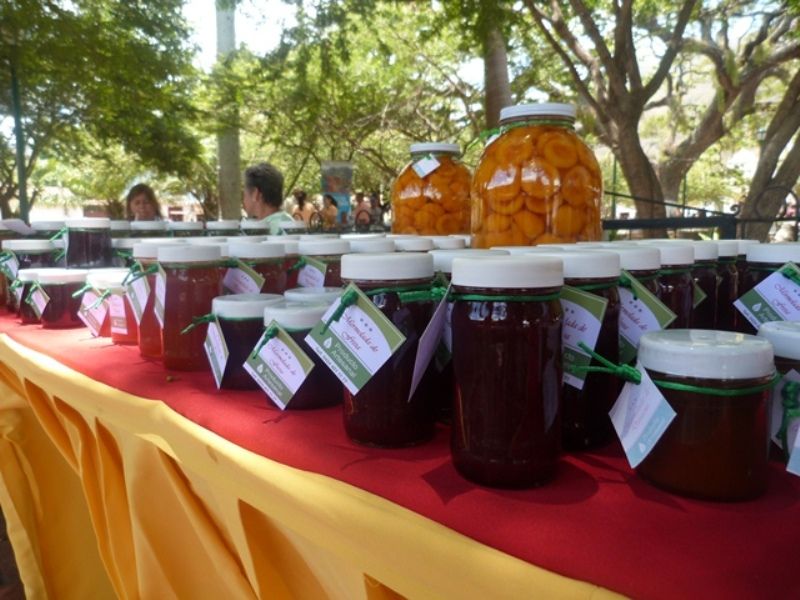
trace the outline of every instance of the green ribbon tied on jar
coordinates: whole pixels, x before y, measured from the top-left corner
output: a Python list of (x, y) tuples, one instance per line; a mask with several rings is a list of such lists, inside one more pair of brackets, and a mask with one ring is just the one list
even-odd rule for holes
[(792, 381), (788, 381), (784, 385), (781, 391), (781, 401), (783, 410), (783, 414), (778, 436), (781, 441), (785, 459), (788, 461), (791, 451), (788, 438), (789, 428), (793, 420), (800, 418), (800, 383)]

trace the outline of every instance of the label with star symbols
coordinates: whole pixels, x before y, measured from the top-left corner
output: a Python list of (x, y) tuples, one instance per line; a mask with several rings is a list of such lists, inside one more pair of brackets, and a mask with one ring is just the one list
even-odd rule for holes
[(623, 276), (628, 278), (631, 283), (630, 288), (624, 287), (619, 287), (620, 305), (619, 327), (620, 349), (620, 363), (631, 363), (636, 357), (640, 338), (644, 333), (665, 329), (676, 319), (676, 315), (639, 281), (627, 271), (623, 271)]
[(800, 321), (800, 268), (791, 262), (784, 265), (734, 302), (736, 307), (756, 329), (765, 322), (784, 321)]
[[(581, 342), (594, 351), (608, 304), (607, 299), (597, 295), (568, 286), (562, 288), (561, 301), (563, 313), (562, 341), (563, 351), (563, 382), (580, 390), (583, 389), (587, 373), (584, 369), (590, 365), (593, 358), (578, 346)], [(605, 357), (615, 361), (617, 357)]]

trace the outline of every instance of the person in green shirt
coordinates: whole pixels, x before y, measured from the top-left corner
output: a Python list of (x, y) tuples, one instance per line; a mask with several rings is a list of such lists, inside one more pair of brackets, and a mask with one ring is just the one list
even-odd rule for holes
[(268, 227), (271, 235), (278, 235), (285, 234), (282, 225), (293, 225), (293, 220), (289, 214), (282, 210), (283, 200), (283, 177), (280, 171), (271, 164), (264, 162), (248, 167), (244, 173), (244, 183), (243, 206), (248, 218), (258, 220)]

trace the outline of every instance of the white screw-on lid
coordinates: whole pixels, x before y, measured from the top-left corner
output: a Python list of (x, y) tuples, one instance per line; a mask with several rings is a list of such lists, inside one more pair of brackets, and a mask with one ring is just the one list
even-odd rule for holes
[(601, 250), (588, 250), (586, 251), (555, 251), (551, 253), (540, 252), (532, 253), (531, 256), (539, 257), (548, 256), (561, 260), (563, 264), (563, 275), (565, 279), (617, 278), (621, 273), (621, 263), (619, 254)]
[(612, 242), (600, 242), (594, 241), (590, 242), (584, 241), (578, 241), (575, 245), (579, 247), (580, 250), (589, 249), (601, 249), (618, 245)]
[(42, 253), (54, 251), (56, 247), (51, 241), (45, 240), (34, 240), (27, 239), (23, 240), (6, 240), (2, 241), (2, 249), (10, 251), (24, 253)]
[(576, 244), (568, 243), (550, 243), (546, 244), (540, 244), (535, 247), (541, 249), (548, 250), (553, 249), (560, 250), (577, 251), (581, 251), (587, 249), (584, 247), (580, 247)]
[(341, 268), (341, 277), (348, 280), (373, 281), (388, 281), (433, 278), (433, 259), (428, 253), (385, 253), (383, 254), (347, 254), (342, 257)]
[(396, 248), (394, 240), (383, 238), (372, 238), (370, 239), (350, 239), (349, 242), (351, 252), (360, 254), (369, 253), (389, 253), (394, 252)]
[(323, 304), (328, 306), (342, 294), (342, 288), (336, 287), (308, 288), (299, 287), (299, 288), (290, 289), (285, 291), (284, 296), (287, 301), (291, 302), (307, 304)]
[(212, 313), (218, 317), (225, 319), (262, 319), (264, 308), (271, 304), (283, 301), (283, 296), (276, 294), (234, 294), (215, 297), (212, 301)]
[(351, 242), (355, 240), (382, 239), (387, 236), (383, 233), (374, 232), (376, 233), (356, 233), (340, 234), (340, 239), (346, 240)]
[(30, 223), (31, 228), (36, 231), (56, 231), (60, 229), (65, 226), (65, 220), (49, 220), (47, 221), (34, 221)]
[(285, 234), (281, 235), (267, 235), (267, 241), (274, 241), (282, 243), (288, 241), (297, 241), (300, 239), (300, 235), (294, 234)]
[(131, 229), (131, 225), (129, 221), (125, 220), (110, 220), (110, 229), (113, 231), (127, 231)]
[(531, 104), (521, 104), (502, 108), (500, 112), (500, 122), (523, 117), (536, 117), (549, 116), (574, 120), (576, 116), (576, 109), (574, 105), (558, 103), (533, 103)]
[(690, 243), (694, 249), (694, 253), (695, 261), (700, 261), (717, 260), (719, 256), (719, 251), (717, 243), (714, 241), (694, 241)]
[(122, 282), (129, 273), (128, 269), (100, 269), (96, 270), (89, 270), (86, 276), (86, 282), (99, 291), (109, 290), (116, 291), (120, 291), (123, 289)]
[(516, 255), (527, 255), (541, 250), (547, 252), (551, 250), (555, 252), (560, 251), (560, 249), (554, 248), (549, 249), (544, 249), (544, 247), (534, 246), (494, 246), (490, 249), (501, 251), (513, 256)]
[(459, 238), (464, 240), (467, 247), (470, 247), (472, 242), (472, 236), (469, 234), (451, 234), (447, 237)]
[(66, 227), (70, 229), (110, 229), (111, 225), (111, 220), (107, 218), (81, 218), (79, 219), (69, 219), (65, 220)]
[(738, 255), (745, 256), (748, 248), (753, 245), (761, 244), (760, 240), (744, 239), (739, 239), (741, 240), (736, 240), (738, 244)]
[(689, 244), (683, 243), (661, 242), (654, 242), (641, 245), (654, 247), (658, 249), (661, 255), (661, 262), (662, 266), (690, 265), (694, 264), (694, 248)]
[(195, 221), (168, 221), (168, 229), (175, 231), (202, 231), (204, 228), (204, 223)]
[(613, 252), (619, 256), (621, 268), (629, 271), (646, 270), (658, 270), (661, 266), (661, 254), (657, 248), (637, 247), (626, 247), (612, 246), (608, 244), (599, 248), (589, 247), (587, 251)]
[(157, 258), (159, 262), (166, 263), (205, 262), (221, 260), (223, 254), (219, 244), (209, 245), (194, 245), (177, 244), (173, 245), (160, 246), (158, 250)]
[(455, 285), (467, 287), (517, 289), (536, 289), (556, 287), (563, 285), (563, 265), (558, 258), (529, 256), (507, 256), (472, 258), (457, 257), (453, 260), (451, 281)]
[(158, 249), (166, 245), (171, 245), (161, 243), (159, 242), (148, 241), (144, 242), (139, 242), (133, 245), (133, 258), (138, 259), (156, 259), (158, 256)]
[(435, 247), (433, 242), (427, 238), (415, 237), (417, 238), (395, 238), (394, 241), (397, 252), (426, 252), (434, 249)]
[(471, 249), (464, 248), (460, 249), (438, 249), (428, 252), (433, 258), (435, 272), (452, 273), (452, 263), (455, 258), (482, 258), (491, 257), (508, 256), (507, 252), (501, 250), (487, 249)]
[(38, 280), (41, 285), (48, 285), (72, 283), (84, 283), (89, 271), (82, 269), (67, 269), (53, 268), (51, 269), (40, 269), (38, 275)]
[(301, 255), (311, 256), (340, 255), (350, 252), (350, 246), (349, 241), (333, 238), (331, 239), (300, 240), (298, 250)]
[(766, 263), (780, 263), (793, 262), (800, 265), (800, 243), (796, 242), (788, 242), (786, 243), (776, 243), (752, 245), (748, 247), (746, 252), (747, 262)]
[(153, 220), (151, 221), (135, 221), (131, 222), (131, 231), (167, 231), (169, 226), (167, 221), (161, 221)]
[(112, 248), (117, 249), (126, 250), (133, 249), (136, 244), (141, 242), (142, 240), (138, 238), (118, 238), (116, 239), (112, 239), (111, 242)]
[(415, 238), (419, 237), (419, 236), (411, 234), (396, 234), (390, 233), (385, 235), (389, 239), (395, 239), (393, 240), (402, 239), (408, 239)]
[(262, 220), (244, 219), (240, 221), (240, 229), (245, 230), (269, 230), (270, 226)]
[(772, 344), (775, 356), (785, 359), (800, 361), (800, 322), (775, 321), (777, 322), (768, 322), (761, 325), (758, 332), (758, 336), (766, 339)]
[(336, 234), (299, 234), (297, 237), (298, 241), (315, 241), (320, 240), (339, 239), (339, 236)]
[(22, 283), (37, 281), (38, 279), (38, 275), (39, 269), (22, 269), (17, 272), (17, 279)]
[(284, 257), (286, 253), (284, 245), (276, 243), (266, 243), (242, 241), (232, 242), (228, 242), (228, 252), (231, 257), (250, 259), (269, 258), (277, 258)]
[(446, 236), (424, 236), (433, 242), (435, 249), (463, 249), (467, 247), (466, 241), (462, 238)]
[(716, 240), (716, 244), (718, 249), (718, 253), (719, 257), (736, 257), (738, 254), (738, 247), (739, 245), (737, 240)]
[(287, 256), (295, 256), (299, 254), (299, 241), (291, 240), (288, 240), (280, 242), (283, 246)]
[(322, 318), (330, 304), (315, 304), (288, 302), (285, 299), (264, 308), (263, 315), (263, 322), (266, 327), (274, 321), (280, 326), (287, 329), (296, 329), (305, 330), (313, 328)]
[(719, 380), (736, 380), (757, 378), (771, 375), (774, 371), (772, 345), (766, 340), (755, 336), (737, 333), (719, 331), (684, 329), (675, 329), (645, 333), (641, 338), (637, 356), (644, 367), (650, 370), (670, 375)]
[(228, 237), (222, 236), (216, 236), (214, 237), (190, 237), (182, 238), (183, 243), (187, 245), (197, 246), (202, 245), (222, 245), (227, 243)]
[(207, 230), (239, 230), (239, 221), (235, 220), (216, 220), (214, 221), (207, 221), (205, 225)]
[(410, 145), (409, 150), (411, 155), (430, 153), (443, 153), (457, 155), (461, 154), (459, 145), (451, 143), (429, 142), (422, 143), (415, 143)]

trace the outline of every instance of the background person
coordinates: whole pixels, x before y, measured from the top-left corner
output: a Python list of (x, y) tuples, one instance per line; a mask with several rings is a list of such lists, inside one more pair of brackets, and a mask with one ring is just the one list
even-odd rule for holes
[(277, 168), (265, 161), (247, 168), (244, 173), (243, 207), (248, 217), (260, 221), (268, 227), (272, 235), (284, 235), (283, 225), (290, 226), (294, 223), (291, 216), (282, 210), (283, 198), (283, 176)]
[(128, 220), (145, 221), (161, 220), (161, 210), (154, 191), (149, 185), (143, 184), (137, 184), (130, 189), (126, 197), (126, 215)]

